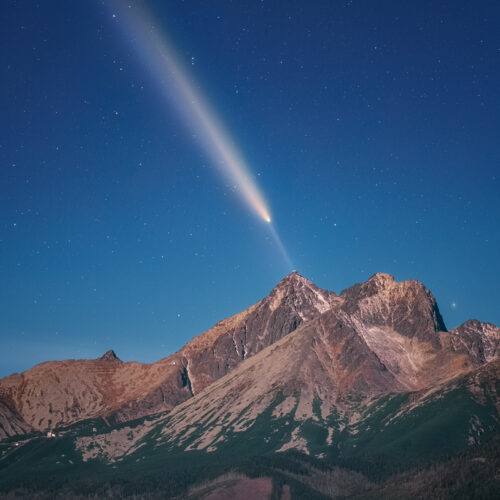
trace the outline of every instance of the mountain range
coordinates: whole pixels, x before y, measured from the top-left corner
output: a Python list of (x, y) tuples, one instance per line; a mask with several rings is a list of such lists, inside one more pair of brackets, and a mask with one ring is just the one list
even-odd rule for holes
[(121, 361), (112, 350), (96, 360), (51, 361), (0, 380), (0, 493), (43, 497), (88, 497), (92, 495), (195, 498), (385, 498), (426, 497), (434, 490), (436, 498), (476, 494), (494, 498), (500, 490), (498, 446), (500, 406), (500, 328), (474, 319), (448, 331), (432, 293), (418, 280), (397, 282), (391, 275), (380, 273), (339, 293), (321, 289), (295, 271), (283, 279), (264, 299), (197, 336), (177, 352), (152, 364)]

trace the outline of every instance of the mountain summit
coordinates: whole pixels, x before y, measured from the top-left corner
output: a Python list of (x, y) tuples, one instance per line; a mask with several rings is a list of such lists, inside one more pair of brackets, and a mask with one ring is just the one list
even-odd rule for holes
[(100, 361), (106, 361), (110, 362), (117, 361), (121, 361), (116, 355), (114, 351), (112, 350), (108, 350), (104, 355), (99, 358)]

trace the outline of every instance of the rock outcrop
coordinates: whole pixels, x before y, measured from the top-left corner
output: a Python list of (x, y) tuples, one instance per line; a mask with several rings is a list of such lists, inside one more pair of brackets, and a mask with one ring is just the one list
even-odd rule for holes
[(485, 323), (474, 319), (467, 321), (455, 329), (450, 331), (450, 342), (451, 346), (454, 351), (466, 354), (472, 359), (475, 364), (482, 364), (491, 361), (497, 357), (500, 351), (500, 329), (490, 323)]
[(113, 350), (108, 350), (104, 355), (99, 358), (100, 361), (115, 362), (120, 362), (122, 361), (118, 358)]

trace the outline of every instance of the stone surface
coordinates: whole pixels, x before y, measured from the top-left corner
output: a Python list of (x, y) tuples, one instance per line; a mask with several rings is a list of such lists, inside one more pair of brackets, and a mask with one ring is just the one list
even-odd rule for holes
[(451, 336), (450, 340), (452, 348), (457, 352), (466, 353), (477, 364), (482, 364), (490, 361), (494, 359), (498, 356), (500, 349), (500, 328), (490, 323), (485, 323), (474, 319), (467, 321), (455, 329), (450, 331)]
[(108, 350), (104, 355), (99, 358), (100, 361), (106, 361), (113, 362), (117, 361), (120, 362), (122, 361), (118, 358), (113, 350)]

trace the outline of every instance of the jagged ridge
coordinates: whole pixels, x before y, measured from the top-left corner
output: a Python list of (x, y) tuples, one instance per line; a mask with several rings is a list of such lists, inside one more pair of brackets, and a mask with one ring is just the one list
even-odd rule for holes
[(211, 329), (195, 338), (175, 354), (150, 365), (133, 362), (122, 363), (111, 350), (99, 359), (44, 363), (20, 375), (13, 375), (0, 381), (0, 419), (18, 424), (0, 426), (0, 437), (35, 430), (67, 425), (90, 417), (114, 415), (117, 420), (125, 421), (171, 409), (203, 391), (217, 380), (232, 372), (243, 362), (272, 345), (282, 350), (282, 341), (293, 332), (302, 331), (301, 345), (295, 346), (288, 355), (288, 364), (301, 373), (288, 373), (286, 357), (278, 363), (276, 353), (273, 363), (283, 364), (282, 379), (288, 377), (298, 386), (309, 387), (306, 407), (316, 395), (315, 385), (323, 384), (329, 395), (324, 401), (332, 401), (340, 395), (354, 392), (365, 395), (421, 389), (474, 368), (494, 358), (498, 350), (499, 330), (495, 326), (472, 320), (447, 333), (434, 297), (422, 284), (414, 280), (397, 283), (392, 276), (381, 273), (344, 291), (339, 295), (319, 288), (295, 271), (282, 280), (266, 298), (242, 312), (218, 323)]

